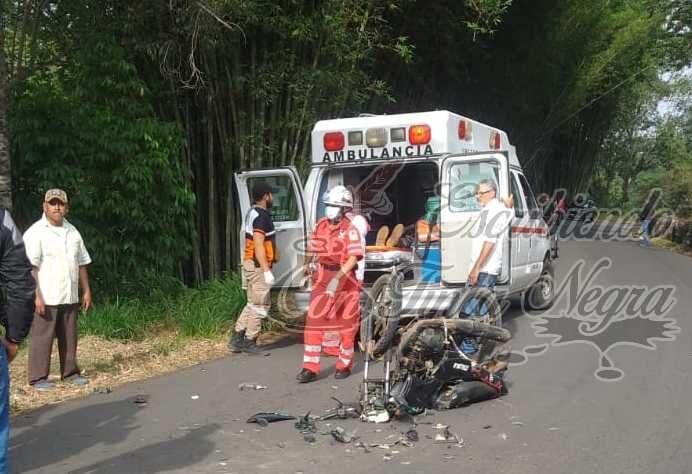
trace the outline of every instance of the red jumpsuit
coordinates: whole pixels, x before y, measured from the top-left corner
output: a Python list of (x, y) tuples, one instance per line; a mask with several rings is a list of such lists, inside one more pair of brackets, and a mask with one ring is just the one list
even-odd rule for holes
[(338, 223), (332, 224), (325, 218), (319, 221), (308, 242), (308, 251), (317, 257), (317, 270), (313, 275), (311, 297), (304, 332), (304, 351), (303, 368), (318, 373), (324, 333), (330, 331), (338, 331), (340, 340), (339, 353), (336, 365), (337, 370), (351, 369), (354, 349), (354, 339), (358, 329), (360, 317), (359, 297), (361, 285), (355, 274), (355, 268), (340, 279), (334, 298), (326, 294), (326, 287), (349, 257), (363, 258), (364, 250), (360, 233), (347, 217), (342, 217)]

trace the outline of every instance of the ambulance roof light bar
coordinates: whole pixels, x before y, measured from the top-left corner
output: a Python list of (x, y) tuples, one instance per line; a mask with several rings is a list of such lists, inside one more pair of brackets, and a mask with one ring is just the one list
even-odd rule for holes
[(344, 134), (341, 132), (329, 132), (324, 134), (323, 141), (324, 147), (326, 151), (338, 151), (343, 149), (345, 141), (344, 138)]
[(500, 132), (494, 130), (490, 132), (489, 139), (489, 145), (490, 149), (494, 149), (496, 150), (500, 149), (501, 145), (501, 139)]
[(431, 130), (429, 125), (421, 124), (417, 125), (412, 125), (409, 129), (409, 143), (413, 145), (419, 145), (428, 144), (431, 140)]

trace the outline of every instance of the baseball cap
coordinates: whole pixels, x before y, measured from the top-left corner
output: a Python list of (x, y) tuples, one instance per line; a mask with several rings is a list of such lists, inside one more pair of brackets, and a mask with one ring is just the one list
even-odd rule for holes
[(62, 203), (67, 204), (68, 202), (67, 194), (63, 189), (53, 188), (46, 191), (44, 199), (45, 202), (49, 202), (53, 199), (59, 199)]
[(259, 181), (253, 185), (252, 190), (252, 198), (256, 201), (262, 198), (266, 194), (274, 192), (272, 187), (268, 183), (264, 181)]

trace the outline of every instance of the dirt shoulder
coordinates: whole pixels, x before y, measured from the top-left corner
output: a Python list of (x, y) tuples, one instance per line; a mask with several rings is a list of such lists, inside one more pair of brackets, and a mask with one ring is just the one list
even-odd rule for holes
[[(88, 385), (79, 387), (60, 381), (57, 344), (54, 345), (49, 381), (56, 383), (56, 389), (44, 392), (36, 391), (27, 384), (27, 364), (28, 352), (26, 344), (10, 366), (10, 403), (12, 415), (75, 398), (83, 397), (96, 392), (108, 392), (120, 385), (172, 372), (182, 368), (228, 355), (226, 336), (205, 340), (183, 338), (173, 332), (154, 336), (143, 341), (129, 342), (114, 341), (88, 335), (79, 339), (78, 360), (83, 373), (91, 381)], [(274, 342), (282, 336), (278, 333), (262, 334), (261, 343), (266, 344)]]

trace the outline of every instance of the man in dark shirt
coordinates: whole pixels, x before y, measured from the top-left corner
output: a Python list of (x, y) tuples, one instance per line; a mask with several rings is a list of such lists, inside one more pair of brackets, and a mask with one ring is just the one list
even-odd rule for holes
[(4, 350), (0, 350), (0, 474), (8, 473), (7, 454), (9, 434), (9, 382), (8, 365), (16, 356), (19, 345), (27, 335), (32, 324), (34, 309), (34, 296), (36, 285), (31, 273), (32, 267), (26, 255), (23, 240), (8, 211), (0, 207), (0, 284), (7, 294), (1, 308), (1, 323), (5, 329), (5, 333), (0, 341)]
[(246, 283), (247, 302), (238, 318), (235, 327), (235, 332), (229, 342), (229, 349), (233, 352), (243, 352), (251, 354), (258, 354), (263, 352), (256, 345), (257, 338), (260, 332), (262, 319), (266, 317), (270, 308), (270, 290), (275, 280), (271, 267), (276, 258), (275, 229), (271, 216), (268, 210), (272, 205), (272, 188), (266, 182), (258, 182), (252, 189), (252, 196), (255, 204), (248, 212), (244, 220), (245, 248), (242, 265)]

